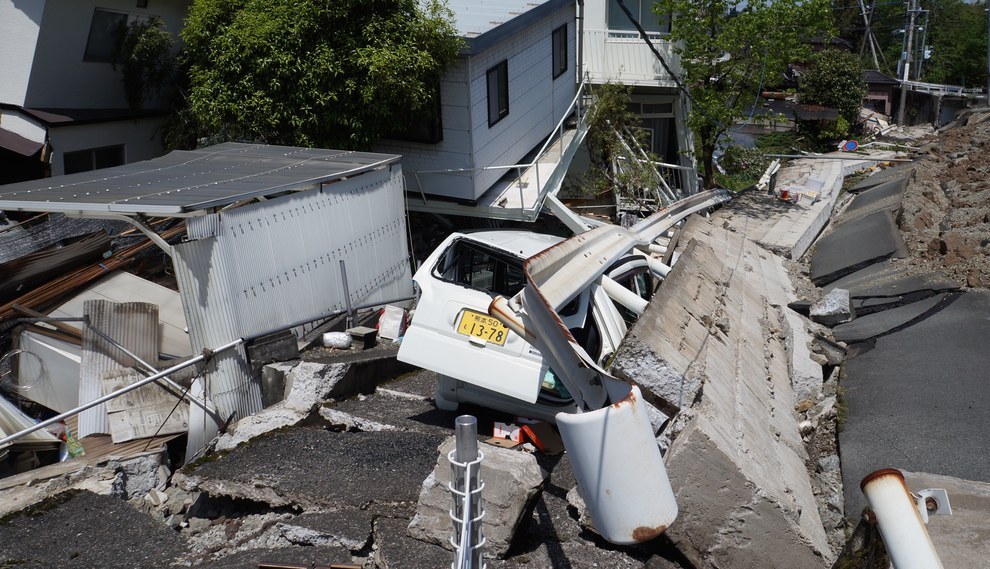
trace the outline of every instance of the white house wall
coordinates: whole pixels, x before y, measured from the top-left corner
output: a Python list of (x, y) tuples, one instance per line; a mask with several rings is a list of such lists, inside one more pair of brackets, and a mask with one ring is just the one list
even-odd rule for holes
[(468, 68), (466, 58), (461, 57), (445, 71), (441, 84), (441, 109), (443, 140), (436, 144), (432, 144), (391, 140), (381, 140), (373, 146), (376, 152), (402, 155), (402, 161), (407, 179), (407, 189), (414, 192), (419, 190), (418, 181), (422, 182), (425, 190), (432, 194), (466, 198), (469, 193), (464, 189), (471, 187), (472, 173), (446, 174), (424, 174), (417, 179), (413, 172), (446, 169), (470, 169), (474, 167), (470, 129), (470, 113), (468, 93)]
[[(476, 167), (514, 165), (551, 133), (561, 115), (576, 93), (575, 74), (575, 11), (573, 6), (566, 6), (520, 33), (498, 43), (470, 59), (471, 82), (470, 89), (472, 133)], [(487, 70), (504, 59), (508, 59), (509, 114), (492, 127), (488, 127)], [(552, 31), (566, 22), (568, 26), (568, 71), (554, 80), (552, 76)], [(505, 170), (487, 170), (476, 175), (472, 199), (477, 198), (505, 174)]]
[[(127, 108), (121, 80), (121, 72), (108, 63), (83, 61), (93, 14), (96, 7), (142, 16), (161, 16), (169, 32), (177, 36), (182, 26), (190, 0), (152, 0), (146, 8), (137, 8), (135, 0), (49, 0), (44, 3), (44, 14), (30, 73), (30, 79), (22, 105), (34, 108)], [(15, 4), (20, 5), (22, 0), (16, 0)], [(5, 69), (9, 60), (4, 60)], [(9, 24), (3, 23), (3, 30)]]
[(51, 165), (53, 175), (64, 175), (64, 153), (124, 144), (125, 163), (150, 159), (161, 155), (163, 151), (160, 129), (165, 120), (161, 116), (134, 120), (124, 120), (111, 122), (53, 127), (49, 128), (49, 137), (53, 151)]
[[(400, 167), (396, 164), (386, 169), (361, 174), (346, 180), (227, 211), (188, 220), (188, 241), (173, 247), (173, 259), (194, 352), (293, 324), (303, 320), (321, 318), (346, 307), (341, 280), (340, 260), (345, 262), (351, 305), (383, 302), (413, 295)], [(251, 378), (242, 348), (218, 356), (207, 376), (207, 389), (224, 417), (235, 411), (241, 417), (261, 409), (260, 388)]]
[[(566, 6), (522, 31), (473, 56), (462, 57), (446, 71), (441, 86), (443, 139), (438, 145), (384, 140), (375, 145), (375, 151), (402, 155), (409, 191), (416, 193), (421, 182), (425, 193), (467, 200), (476, 200), (505, 174), (506, 170), (481, 171), (485, 167), (517, 164), (551, 132), (576, 94), (576, 28), (574, 6)], [(508, 62), (509, 115), (492, 127), (488, 127), (487, 69), (507, 58)], [(566, 23), (568, 27), (568, 69), (554, 81), (552, 77), (552, 30)], [(473, 169), (474, 173), (413, 174), (418, 172), (449, 169)]]
[(0, 102), (23, 105), (25, 100), (36, 50), (41, 23), (45, 8), (46, 0), (0, 0), (0, 62), (2, 62), (2, 80), (0, 80)]

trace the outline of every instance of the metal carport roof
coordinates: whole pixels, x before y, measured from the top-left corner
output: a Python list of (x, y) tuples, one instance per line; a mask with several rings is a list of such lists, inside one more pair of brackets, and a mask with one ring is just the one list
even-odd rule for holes
[(162, 157), (117, 167), (0, 186), (0, 210), (11, 210), (74, 213), (96, 216), (111, 214), (185, 217), (202, 213), (246, 199), (308, 189), (398, 162), (399, 155), (237, 143), (225, 143), (192, 151), (174, 151)]

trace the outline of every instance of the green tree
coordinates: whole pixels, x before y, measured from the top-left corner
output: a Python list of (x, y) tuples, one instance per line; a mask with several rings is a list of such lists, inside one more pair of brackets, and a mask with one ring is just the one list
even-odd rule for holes
[(383, 135), (408, 126), (435, 111), (439, 80), (444, 70), (456, 57), (463, 43), (454, 28), (450, 11), (438, 0), (422, 3), (417, 0), (194, 0), (183, 33), (190, 76), (189, 110), (204, 135), (222, 133), (221, 137), (258, 139), (277, 144), (363, 149)]
[(958, 0), (931, 0), (925, 4), (930, 8), (928, 36), (928, 45), (932, 47), (931, 58), (922, 64), (922, 71), (924, 80), (936, 83), (956, 84), (971, 87), (982, 87), (986, 86), (987, 68), (986, 52), (987, 29), (986, 3), (973, 4)]
[(695, 134), (706, 189), (714, 185), (713, 158), (720, 139), (737, 119), (744, 117), (761, 89), (775, 82), (787, 64), (807, 58), (808, 49), (801, 39), (825, 33), (829, 29), (830, 7), (828, 0), (751, 0), (747, 2), (736, 0), (659, 0), (653, 7), (657, 14), (675, 14), (670, 39), (677, 42), (675, 49), (680, 56), (681, 78), (691, 95), (691, 108), (689, 124)]
[(809, 68), (800, 77), (801, 102), (821, 105), (836, 108), (849, 125), (857, 122), (863, 99), (866, 93), (866, 85), (862, 78), (862, 64), (857, 55), (837, 50), (826, 50), (815, 55)]
[(642, 160), (660, 161), (658, 157), (644, 151), (642, 155), (637, 155), (635, 150), (648, 146), (646, 133), (641, 126), (639, 117), (629, 110), (631, 87), (612, 83), (592, 87), (593, 102), (589, 110), (586, 143), (592, 167), (586, 181), (596, 195), (612, 191), (629, 199), (636, 199), (642, 189), (658, 187), (656, 168)]
[(161, 18), (157, 17), (148, 20), (131, 22), (122, 32), (114, 63), (115, 67), (120, 66), (122, 70), (122, 78), (126, 98), (131, 109), (140, 109), (145, 100), (161, 93), (161, 90), (173, 81), (175, 70), (175, 60), (172, 35), (167, 31)]

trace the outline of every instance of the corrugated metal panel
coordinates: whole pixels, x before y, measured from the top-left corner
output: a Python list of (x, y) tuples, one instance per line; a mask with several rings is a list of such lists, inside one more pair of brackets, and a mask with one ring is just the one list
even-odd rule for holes
[(5, 185), (0, 190), (0, 210), (141, 214), (169, 216), (201, 212), (254, 197), (278, 195), (285, 192), (305, 190), (326, 182), (348, 178), (398, 162), (399, 156), (372, 153), (236, 143), (227, 143), (192, 151), (175, 151), (163, 157), (112, 168)]
[[(340, 260), (345, 262), (352, 304), (363, 304), (412, 295), (412, 290), (400, 168), (396, 167), (370, 172), (305, 192), (299, 192), (219, 213), (215, 236), (175, 245), (173, 258), (195, 352), (306, 319), (315, 319), (346, 307), (341, 285)], [(244, 350), (239, 348), (217, 357), (207, 372), (207, 391), (224, 417), (235, 411), (238, 419), (261, 409), (259, 385), (251, 381)]]
[[(84, 303), (83, 313), (90, 318), (90, 325), (84, 327), (80, 369), (79, 404), (87, 403), (103, 395), (101, 378), (102, 372), (127, 367), (138, 367), (138, 363), (92, 331), (90, 326), (96, 328), (147, 362), (156, 362), (158, 358), (158, 308), (155, 304), (137, 302), (117, 303), (104, 300), (89, 300)], [(82, 412), (79, 421), (80, 437), (98, 433), (110, 433), (105, 406), (101, 404)]]

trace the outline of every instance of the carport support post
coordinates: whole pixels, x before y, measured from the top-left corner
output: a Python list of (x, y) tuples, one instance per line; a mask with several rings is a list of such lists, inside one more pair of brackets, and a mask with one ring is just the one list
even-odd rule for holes
[(459, 569), (483, 569), (482, 554), (482, 547), (484, 540), (482, 533), (482, 519), (484, 514), (481, 504), (480, 465), (484, 455), (478, 449), (476, 416), (462, 415), (455, 419), (455, 449), (448, 455), (451, 465), (451, 477), (450, 488), (452, 496), (452, 504), (451, 517), (453, 521), (453, 534), (451, 540), (455, 548), (455, 561), (452, 567)]
[(353, 311), (350, 298), (345, 265), (345, 261), (342, 259), (339, 261), (340, 265), (340, 271), (342, 283), (342, 287), (345, 305), (347, 311), (346, 328), (350, 328), (354, 325), (353, 318)]

